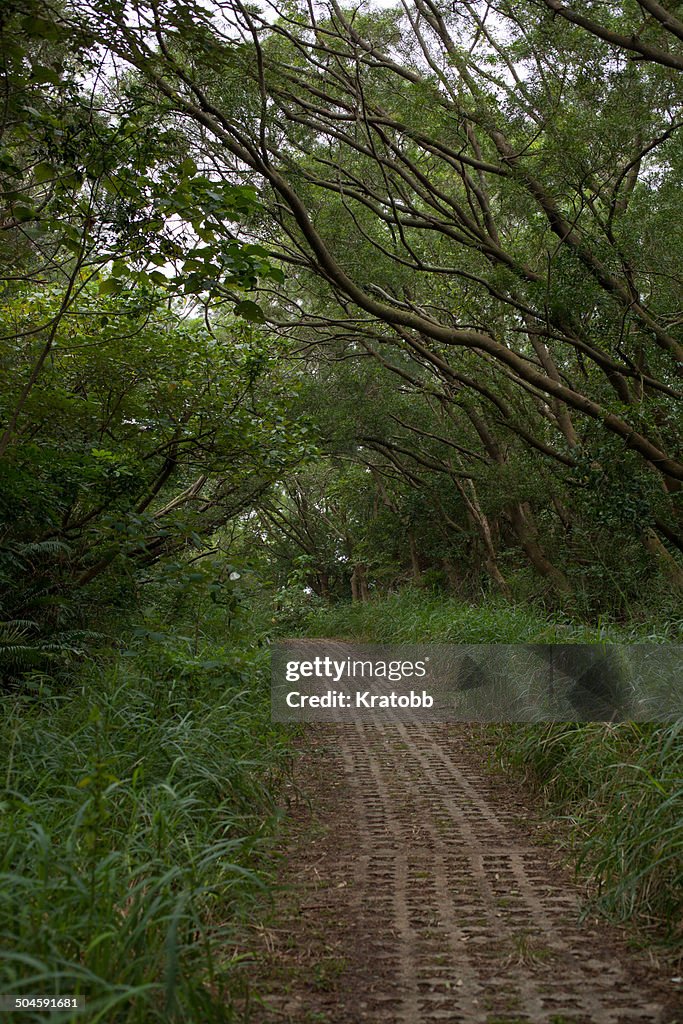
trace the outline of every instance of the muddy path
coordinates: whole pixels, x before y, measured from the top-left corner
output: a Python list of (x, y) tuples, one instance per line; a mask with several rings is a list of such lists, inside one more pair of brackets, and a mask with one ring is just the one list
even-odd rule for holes
[(273, 921), (260, 931), (260, 953), (254, 981), (264, 991), (264, 1004), (252, 1008), (249, 1021), (294, 1024), (415, 1024), (435, 1022), (454, 1024), (672, 1024), (683, 1021), (675, 1000), (678, 988), (646, 956), (629, 951), (619, 932), (591, 919), (579, 922), (581, 893), (560, 865), (526, 794), (489, 770), (486, 755), (466, 726), (308, 726), (290, 800), (291, 829), (282, 867), (282, 891)]

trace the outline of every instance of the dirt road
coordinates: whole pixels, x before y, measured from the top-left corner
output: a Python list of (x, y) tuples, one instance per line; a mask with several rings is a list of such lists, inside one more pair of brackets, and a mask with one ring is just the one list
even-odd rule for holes
[(642, 956), (628, 952), (619, 933), (592, 920), (579, 923), (580, 893), (560, 867), (552, 844), (538, 842), (543, 833), (526, 794), (487, 770), (486, 757), (466, 727), (437, 725), (309, 726), (305, 753), (298, 766), (291, 811), (295, 824), (283, 864), (283, 893), (272, 927), (263, 931), (264, 952), (258, 974), (266, 989), (265, 1005), (249, 1019), (296, 1024), (416, 1024), (434, 1022), (453, 1024), (668, 1024), (683, 1021), (674, 1004), (675, 986)]

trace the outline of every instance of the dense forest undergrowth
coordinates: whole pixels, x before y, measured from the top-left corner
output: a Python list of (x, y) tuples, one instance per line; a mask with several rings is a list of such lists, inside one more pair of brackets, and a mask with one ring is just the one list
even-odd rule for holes
[[(291, 757), (291, 735), (269, 723), (268, 644), (276, 636), (312, 634), (390, 642), (678, 642), (683, 582), (680, 449), (682, 96), (683, 26), (670, 7), (630, 0), (613, 5), (420, 0), (395, 8), (288, 2), (269, 11), (233, 0), (212, 3), (9, 0), (0, 13), (0, 866), (0, 991), (88, 992), (96, 1021), (228, 1020), (239, 980), (234, 943), (250, 906), (267, 899), (280, 782)], [(546, 793), (567, 824), (581, 869), (594, 879), (601, 909), (680, 943), (682, 744), (678, 722), (500, 727), (497, 758)]]

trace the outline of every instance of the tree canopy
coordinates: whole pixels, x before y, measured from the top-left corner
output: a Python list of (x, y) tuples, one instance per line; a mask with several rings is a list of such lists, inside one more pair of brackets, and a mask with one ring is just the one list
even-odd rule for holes
[(9, 4), (2, 21), (5, 98), (0, 172), (3, 198), (3, 346), (2, 434), (5, 579), (30, 563), (35, 580), (9, 600), (7, 620), (31, 620), (31, 606), (67, 583), (78, 592), (118, 567), (134, 574), (160, 558), (198, 549), (229, 522), (238, 522), (242, 546), (268, 550), (283, 581), (294, 577), (324, 598), (335, 588), (359, 597), (402, 578), (468, 588), (481, 577), (510, 597), (510, 573), (527, 570), (546, 599), (565, 605), (590, 590), (589, 607), (600, 606), (606, 566), (626, 602), (643, 574), (681, 585), (680, 365), (681, 361), (681, 25), (674, 11), (654, 3), (586, 4), (417, 1), (391, 7), (285, 4), (117, 2), (54, 5), (30, 0)]

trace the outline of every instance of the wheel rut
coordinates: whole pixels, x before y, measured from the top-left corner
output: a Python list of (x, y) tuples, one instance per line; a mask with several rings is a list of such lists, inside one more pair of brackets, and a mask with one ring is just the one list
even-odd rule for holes
[(249, 1020), (341, 1024), (416, 1024), (434, 1022), (458, 1024), (672, 1024), (683, 1021), (672, 1001), (671, 987), (650, 962), (627, 949), (619, 932), (593, 921), (580, 922), (581, 893), (556, 863), (552, 850), (536, 841), (537, 823), (524, 795), (489, 771), (466, 726), (389, 724), (308, 727), (291, 813), (295, 824), (283, 868), (283, 897), (258, 970), (266, 994), (262, 1007), (253, 1010)]

